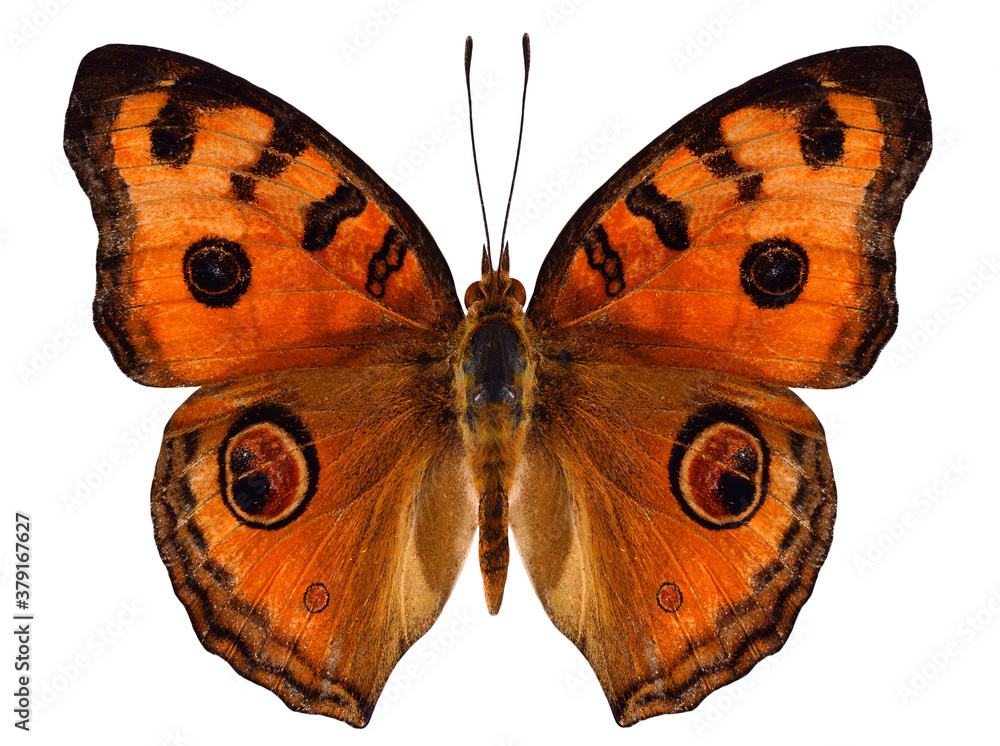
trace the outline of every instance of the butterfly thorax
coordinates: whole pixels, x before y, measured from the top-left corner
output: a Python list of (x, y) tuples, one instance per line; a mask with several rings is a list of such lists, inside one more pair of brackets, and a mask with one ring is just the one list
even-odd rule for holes
[(534, 370), (532, 335), (523, 309), (523, 289), (516, 280), (511, 280), (505, 269), (484, 271), (483, 281), (473, 285), (466, 295), (469, 312), (460, 331), (455, 366), (455, 408), (466, 449), (467, 463), (473, 476), (479, 501), (479, 555), (488, 609), (496, 614), (501, 604), (509, 559), (508, 535), (508, 498), (530, 418), (533, 400)]

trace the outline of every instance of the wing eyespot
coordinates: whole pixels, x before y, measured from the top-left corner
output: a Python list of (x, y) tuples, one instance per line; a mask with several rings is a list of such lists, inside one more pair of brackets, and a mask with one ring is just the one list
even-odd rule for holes
[(662, 611), (669, 613), (673, 613), (677, 611), (681, 608), (683, 601), (683, 595), (677, 584), (670, 582), (664, 582), (657, 591), (656, 599), (659, 607)]
[(316, 614), (321, 612), (327, 608), (330, 600), (330, 595), (328, 590), (324, 584), (320, 583), (312, 583), (308, 587), (303, 595), (303, 603), (307, 611), (312, 614)]
[(754, 243), (744, 256), (740, 268), (741, 285), (748, 296), (759, 308), (778, 309), (787, 306), (800, 296), (808, 280), (809, 268), (808, 254), (801, 245), (785, 237), (777, 237)]
[(737, 528), (750, 520), (763, 503), (767, 493), (769, 477), (769, 449), (758, 427), (742, 410), (729, 406), (718, 406), (705, 409), (691, 417), (679, 434), (671, 456), (669, 473), (675, 495), (684, 512), (702, 526), (713, 529)]
[(318, 460), (307, 429), (299, 418), (283, 407), (263, 406), (249, 411), (232, 426), (219, 448), (219, 486), (224, 502), (241, 524), (257, 528), (276, 529), (288, 524), (303, 512), (316, 489), (318, 478)]
[(217, 236), (207, 236), (191, 244), (185, 253), (182, 262), (184, 279), (189, 291), (196, 301), (211, 308), (226, 308), (234, 306), (246, 292), (251, 281), (251, 263), (246, 252), (239, 243)]

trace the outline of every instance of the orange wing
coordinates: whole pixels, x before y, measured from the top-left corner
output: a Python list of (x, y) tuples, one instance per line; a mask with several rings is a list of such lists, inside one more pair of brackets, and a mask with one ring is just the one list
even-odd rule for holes
[(366, 724), (387, 677), (403, 653), (431, 626), (449, 595), (468, 552), (476, 522), (475, 498), (468, 486), (461, 443), (441, 380), (447, 380), (447, 364), (430, 364), (419, 372), (401, 365), (278, 373), (252, 383), (202, 388), (178, 410), (167, 427), (151, 496), (157, 543), (175, 588), (205, 648), (223, 657), (242, 675), (274, 691), (293, 709), (332, 716), (360, 728)]
[(65, 150), (92, 204), (100, 234), (95, 322), (122, 370), (144, 384), (164, 386), (220, 382), (270, 370), (368, 363), (416, 356), (413, 340), (439, 339), (463, 318), (449, 270), (430, 234), (406, 204), (352, 152), (308, 118), (272, 95), (212, 65), (165, 50), (117, 45), (93, 50), (81, 63), (66, 116)]
[(757, 661), (781, 648), (828, 552), (835, 514), (835, 489), (822, 429), (808, 408), (788, 390), (731, 381), (709, 372), (543, 361), (538, 372), (538, 391), (522, 476), (511, 497), (511, 528), (539, 599), (558, 629), (580, 648), (594, 669), (620, 725), (625, 726), (654, 715), (691, 709), (714, 689), (747, 673)]
[(932, 149), (930, 119), (917, 65), (909, 55), (888, 46), (840, 50), (800, 60), (755, 79), (700, 108), (651, 143), (590, 198), (565, 227), (543, 265), (528, 314), (555, 354), (570, 353), (572, 358), (717, 370), (748, 379), (787, 385), (833, 387), (846, 385), (866, 374), (896, 326), (893, 233), (903, 205)]

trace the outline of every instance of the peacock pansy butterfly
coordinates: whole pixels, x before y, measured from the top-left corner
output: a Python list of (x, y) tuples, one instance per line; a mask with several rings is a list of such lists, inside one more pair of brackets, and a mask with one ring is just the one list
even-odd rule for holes
[(889, 47), (844, 48), (790, 63), (716, 98), (655, 139), (587, 200), (556, 238), (526, 306), (525, 288), (510, 276), (507, 246), (459, 302), (449, 268), (431, 236), (407, 204), (358, 157), (311, 120), (262, 89), (205, 62), (161, 49), (114, 45), (94, 50), (82, 60), (66, 115), (65, 148), (100, 228), (94, 322), (123, 372), (146, 386), (200, 386), (167, 425), (151, 492), (158, 549), (202, 644), (294, 708), (364, 726), (395, 663), (437, 619), (479, 530), (479, 559), (489, 611), (499, 611), (508, 567), (510, 528), (538, 596), (553, 622), (586, 655), (623, 727), (660, 713), (685, 711), (783, 646), (831, 545), (836, 491), (822, 427), (790, 387), (849, 386), (867, 373), (896, 326), (893, 234), (904, 203), (931, 151), (930, 119), (917, 65), (907, 54)]

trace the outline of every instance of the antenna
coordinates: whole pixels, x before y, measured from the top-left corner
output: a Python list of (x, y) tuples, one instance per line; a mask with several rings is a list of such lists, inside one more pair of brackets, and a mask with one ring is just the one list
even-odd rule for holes
[(530, 63), (530, 45), (529, 36), (526, 32), (522, 38), (522, 48), (524, 63), (524, 84), (522, 96), (522, 108), (520, 121), (518, 142), (508, 201), (504, 221), (501, 242), (502, 247), (506, 246), (505, 238), (512, 200), (523, 134), (525, 110), (527, 85)]
[(471, 36), (467, 36), (465, 48), (465, 74), (466, 78), (469, 113), (470, 137), (471, 136), (474, 165), (486, 236), (486, 252), (492, 269), (492, 257), (488, 224), (479, 171), (476, 150), (473, 122), (471, 89), (470, 76), (471, 60), (473, 41)]

